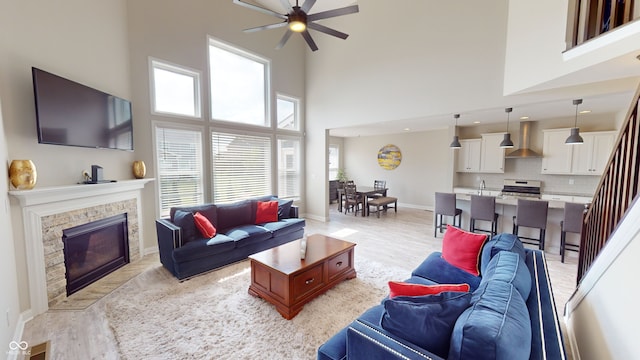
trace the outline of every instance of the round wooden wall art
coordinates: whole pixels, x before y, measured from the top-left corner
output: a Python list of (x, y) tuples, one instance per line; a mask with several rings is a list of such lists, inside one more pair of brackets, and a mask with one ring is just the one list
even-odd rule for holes
[(392, 170), (396, 168), (400, 165), (402, 159), (402, 155), (400, 150), (396, 145), (389, 144), (382, 147), (378, 152), (378, 162), (379, 166), (387, 170)]

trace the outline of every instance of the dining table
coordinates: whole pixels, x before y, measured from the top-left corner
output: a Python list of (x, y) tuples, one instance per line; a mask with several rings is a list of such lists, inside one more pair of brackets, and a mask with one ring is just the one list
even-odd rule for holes
[[(358, 196), (362, 196), (363, 200), (362, 205), (363, 203), (362, 216), (368, 215), (368, 197), (373, 195), (377, 195), (386, 196), (387, 194), (388, 188), (382, 188), (370, 186), (356, 186), (356, 193)], [(342, 206), (344, 194), (344, 188), (338, 188), (338, 211), (342, 213)]]

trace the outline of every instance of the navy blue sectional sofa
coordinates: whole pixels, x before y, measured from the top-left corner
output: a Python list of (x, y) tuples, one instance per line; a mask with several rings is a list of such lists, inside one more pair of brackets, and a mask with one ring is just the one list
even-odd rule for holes
[[(474, 276), (453, 266), (443, 259), (440, 252), (434, 252), (412, 272), (411, 276), (406, 282), (425, 285), (466, 283), (470, 285), (470, 293), (443, 292), (439, 295), (385, 298), (382, 303), (369, 309), (358, 318), (331, 338), (318, 349), (317, 359), (481, 359), (543, 359), (554, 360), (566, 358), (562, 336), (556, 311), (543, 251), (525, 249), (517, 236), (510, 234), (499, 234), (485, 244), (481, 252), (480, 267), (480, 276)], [(434, 307), (424, 306), (426, 302), (437, 303), (436, 311), (423, 311)], [(459, 310), (451, 311), (455, 306), (459, 306)], [(434, 330), (450, 327), (446, 330)]]
[[(170, 217), (156, 220), (157, 235), (161, 264), (180, 280), (245, 259), (250, 255), (303, 237), (305, 220), (298, 218), (298, 208), (289, 200), (279, 199), (274, 196), (266, 196), (227, 204), (206, 204), (194, 206), (171, 208)], [(258, 201), (278, 201), (278, 221), (256, 224), (256, 210)], [(194, 223), (193, 215), (197, 212), (205, 216), (216, 229), (217, 233), (213, 238), (204, 238)]]

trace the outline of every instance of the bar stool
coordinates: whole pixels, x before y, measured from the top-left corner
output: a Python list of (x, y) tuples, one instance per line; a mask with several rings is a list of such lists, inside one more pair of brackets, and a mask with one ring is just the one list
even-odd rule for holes
[(566, 233), (569, 232), (579, 234), (581, 234), (583, 222), (583, 218), (585, 207), (583, 204), (571, 203), (565, 203), (564, 212), (564, 219), (560, 222), (561, 232), (560, 253), (563, 264), (566, 250), (579, 252), (579, 245), (566, 243)]
[(521, 241), (524, 243), (538, 246), (540, 250), (544, 250), (546, 226), (548, 210), (548, 201), (517, 199), (516, 216), (513, 217), (513, 234), (518, 235), (519, 227), (537, 228), (540, 232), (538, 239), (521, 236), (518, 238), (528, 240), (530, 241)]
[[(495, 211), (495, 202), (496, 198), (492, 196), (471, 195), (470, 212), (470, 226), (469, 228), (470, 232), (480, 231), (490, 233), (492, 237), (496, 235), (497, 231), (498, 214)], [(487, 221), (491, 221), (491, 230), (486, 230), (474, 227), (476, 220)]]
[[(453, 217), (453, 224), (455, 227), (455, 220), (458, 216), (458, 223), (457, 227), (461, 228), (461, 218), (462, 210), (457, 208), (456, 207), (456, 193), (444, 193), (436, 192), (435, 195), (434, 226), (434, 236), (435, 238), (438, 230), (442, 233), (445, 226), (443, 223), (443, 215)], [(438, 217), (439, 219), (439, 226), (438, 223)]]

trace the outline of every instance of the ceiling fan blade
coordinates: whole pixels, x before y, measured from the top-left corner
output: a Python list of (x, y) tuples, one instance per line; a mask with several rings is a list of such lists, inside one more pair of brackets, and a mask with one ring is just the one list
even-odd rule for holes
[(333, 29), (316, 23), (311, 23), (311, 22), (307, 24), (307, 27), (324, 33), (330, 35), (343, 39), (346, 39), (349, 35), (347, 34)]
[(347, 7), (331, 10), (326, 11), (308, 15), (307, 18), (308, 21), (312, 21), (345, 15), (355, 13), (359, 11), (358, 5), (353, 5)]
[(318, 50), (318, 48), (316, 44), (312, 38), (308, 31), (304, 30), (301, 34), (313, 52)]
[(287, 15), (280, 14), (269, 9), (256, 5), (244, 2), (240, 0), (233, 0), (234, 3), (241, 6), (257, 11), (261, 12), (265, 14), (274, 16), (281, 19), (286, 20), (288, 19)]
[(292, 12), (293, 10), (292, 6), (289, 2), (288, 0), (280, 0), (280, 1), (282, 5), (285, 9), (288, 12)]
[(300, 9), (306, 13), (312, 8), (316, 1), (317, 0), (306, 0)]
[(251, 28), (246, 29), (243, 31), (248, 33), (252, 32), (255, 32), (264, 30), (268, 30), (282, 27), (288, 25), (288, 22), (284, 22), (267, 25)]
[(288, 29), (285, 33), (281, 40), (276, 47), (276, 49), (281, 49), (286, 43), (290, 37), (293, 33), (292, 31)]

